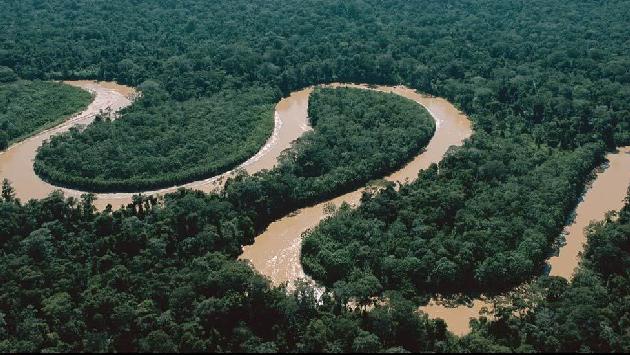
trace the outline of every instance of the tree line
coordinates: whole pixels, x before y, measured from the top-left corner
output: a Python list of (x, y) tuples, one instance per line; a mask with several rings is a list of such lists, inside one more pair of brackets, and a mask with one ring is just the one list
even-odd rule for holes
[(36, 81), (19, 80), (13, 71), (4, 67), (0, 67), (0, 150), (4, 150), (11, 144), (27, 137), (43, 129), (54, 126), (70, 116), (83, 110), (91, 101), (91, 95), (81, 89), (59, 83)]

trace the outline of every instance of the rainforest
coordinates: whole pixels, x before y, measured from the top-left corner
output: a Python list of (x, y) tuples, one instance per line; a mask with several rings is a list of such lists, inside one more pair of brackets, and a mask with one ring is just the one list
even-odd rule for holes
[(0, 10), (0, 352), (630, 352), (630, 99), (630, 3), (626, 1), (381, 0), (230, 0), (6, 1)]

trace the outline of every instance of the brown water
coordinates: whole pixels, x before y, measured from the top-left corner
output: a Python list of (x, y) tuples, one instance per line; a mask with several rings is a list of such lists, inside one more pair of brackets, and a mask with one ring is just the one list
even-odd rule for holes
[(598, 172), (596, 178), (583, 197), (577, 208), (574, 222), (565, 228), (564, 233), (566, 237), (566, 245), (562, 246), (558, 256), (551, 257), (548, 261), (551, 276), (560, 276), (570, 280), (580, 260), (580, 255), (587, 241), (585, 229), (591, 222), (604, 220), (607, 211), (619, 211), (624, 205), (624, 200), (627, 190), (630, 185), (630, 146), (621, 148), (617, 153), (612, 153), (607, 156), (609, 164), (605, 170)]
[[(253, 265), (257, 271), (270, 278), (275, 285), (285, 282), (291, 284), (298, 279), (305, 277), (300, 261), (301, 236), (304, 232), (316, 226), (326, 215), (324, 207), (331, 204), (337, 207), (345, 202), (356, 206), (364, 190), (363, 188), (314, 206), (302, 209), (293, 214), (272, 223), (264, 233), (257, 237), (254, 244), (250, 246), (245, 246), (241, 259), (248, 259)], [(403, 87), (386, 87), (380, 86), (373, 89), (384, 92), (392, 92), (415, 101), (425, 107), (430, 113), (436, 122), (436, 132), (424, 151), (416, 156), (412, 161), (401, 169), (386, 177), (387, 181), (402, 182), (416, 179), (419, 171), (441, 160), (449, 147), (461, 145), (472, 133), (471, 125), (469, 119), (447, 101), (441, 98), (431, 97), (417, 93), (413, 90)], [(299, 96), (300, 100), (293, 100), (302, 109), (289, 112), (278, 110), (280, 116), (291, 114), (307, 115), (308, 103), (308, 94), (312, 89), (307, 89), (299, 92), (307, 94)], [(368, 89), (366, 85), (351, 85), (333, 84), (334, 87), (344, 86)]]
[[(38, 147), (52, 136), (69, 130), (71, 127), (90, 124), (94, 119), (95, 115), (107, 108), (111, 108), (114, 113), (131, 104), (131, 100), (126, 97), (133, 89), (110, 82), (107, 89), (102, 84), (89, 81), (67, 81), (66, 84), (81, 88), (92, 93), (94, 98), (91, 104), (82, 112), (76, 115), (59, 125), (12, 145), (4, 152), (0, 153), (0, 180), (7, 178), (12, 184), (15, 189), (17, 197), (23, 200), (44, 198), (51, 192), (60, 188), (51, 185), (40, 179), (34, 172), (33, 163)], [(68, 189), (61, 189), (69, 196), (79, 197), (82, 192)]]
[(420, 311), (427, 314), (430, 318), (435, 319), (439, 318), (444, 320), (448, 326), (448, 330), (457, 335), (461, 336), (470, 333), (470, 328), (469, 323), (471, 319), (478, 318), (482, 312), (493, 310), (493, 302), (483, 299), (475, 299), (470, 302), (470, 304), (453, 306), (434, 298), (425, 306), (419, 308)]
[[(98, 82), (98, 85), (103, 88), (113, 90), (121, 94), (127, 98), (131, 99), (135, 98), (138, 92), (135, 88), (126, 86), (113, 82)], [(93, 81), (76, 81), (73, 83), (81, 83), (89, 85)]]
[[(67, 131), (73, 126), (90, 124), (96, 114), (109, 108), (114, 112), (130, 105), (137, 93), (134, 89), (114, 83), (108, 83), (88, 81), (74, 81), (65, 83), (88, 90), (94, 95), (94, 99), (87, 109), (62, 124), (16, 144), (0, 155), (0, 179), (8, 178), (15, 189), (17, 197), (25, 201), (32, 198), (39, 199), (45, 197), (55, 190), (62, 190), (66, 196), (80, 197), (83, 191), (58, 187), (45, 182), (36, 175), (33, 168), (33, 162), (38, 147), (53, 135)], [(162, 194), (173, 192), (182, 187), (208, 192), (221, 188), (228, 177), (238, 169), (243, 169), (251, 173), (265, 169), (273, 168), (280, 153), (307, 130), (310, 129), (306, 115), (301, 111), (308, 99), (309, 91), (300, 91), (279, 102), (276, 109), (284, 115), (275, 114), (273, 134), (258, 153), (235, 169), (214, 177), (168, 188), (144, 192), (144, 194)], [(102, 193), (97, 195), (96, 206), (100, 211), (110, 204), (115, 208), (131, 203), (134, 193)]]

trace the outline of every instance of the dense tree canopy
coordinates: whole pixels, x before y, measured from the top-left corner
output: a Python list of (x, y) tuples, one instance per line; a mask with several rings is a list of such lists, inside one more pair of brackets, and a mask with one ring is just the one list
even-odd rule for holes
[(243, 351), (249, 352), (282, 351), (380, 351), (400, 347), (415, 351), (447, 350), (453, 340), (442, 321), (430, 321), (424, 315), (413, 314), (413, 304), (399, 297), (387, 306), (366, 314), (348, 309), (330, 297), (318, 303), (311, 288), (304, 286), (290, 296), (284, 288), (274, 288), (244, 262), (233, 260), (244, 237), (236, 232), (246, 222), (229, 208), (229, 204), (213, 196), (183, 191), (167, 198), (166, 207), (160, 207), (150, 199), (139, 198), (126, 209), (96, 213), (92, 204), (93, 196), (65, 200), (58, 192), (45, 199), (22, 204), (13, 198), (6, 185), (0, 203), (0, 246), (4, 254), (0, 261), (0, 352), (65, 351), (175, 351), (198, 352)]
[[(557, 278), (540, 281), (548, 300), (517, 320), (508, 309), (497, 322), (480, 322), (472, 335), (455, 345), (440, 323), (412, 314), (413, 302), (431, 292), (501, 290), (539, 274), (544, 259), (581, 193), (593, 167), (602, 161), (605, 150), (630, 143), (629, 1), (499, 1), (318, 0), (150, 1), (123, 0), (112, 2), (53, 0), (49, 1), (7, 1), (0, 12), (0, 81), (73, 78), (111, 80), (140, 87), (144, 96), (115, 123), (102, 122), (53, 140), (38, 156), (39, 173), (54, 181), (101, 190), (135, 190), (198, 178), (234, 166), (262, 144), (270, 132), (272, 107), (280, 96), (309, 85), (337, 81), (403, 85), (449, 99), (474, 120), (476, 135), (399, 192), (391, 188), (364, 196), (359, 210), (344, 209), (315, 230), (303, 243), (303, 264), (309, 273), (334, 289), (334, 297), (318, 306), (306, 291), (288, 298), (234, 258), (269, 221), (298, 207), (347, 190), (398, 166), (425, 142), (409, 142), (397, 126), (388, 126), (403, 137), (399, 156), (379, 156), (392, 132), (369, 129), (373, 101), (407, 118), (406, 105), (379, 101), (364, 94), (318, 92), (314, 100), (325, 110), (312, 109), (316, 130), (287, 153), (277, 169), (231, 180), (221, 195), (181, 192), (166, 199), (165, 206), (152, 206), (152, 199), (139, 197), (126, 209), (94, 214), (88, 201), (65, 201), (57, 195), (22, 205), (14, 200), (7, 184), (0, 207), (0, 243), (3, 255), (0, 279), (0, 347), (3, 351), (56, 350), (293, 350), (297, 351), (444, 350), (627, 350), (627, 278), (625, 271), (627, 218), (606, 222), (592, 234), (604, 236), (599, 243), (592, 237), (583, 270), (569, 287)], [(390, 296), (392, 306), (361, 314), (346, 311), (342, 301), (355, 297), (364, 303), (383, 292)], [(340, 104), (357, 103), (358, 114), (325, 105), (322, 100)], [(336, 135), (359, 127), (355, 135)]]
[[(9, 143), (20, 140), (38, 131), (52, 126), (60, 122), (69, 116), (84, 109), (91, 102), (91, 95), (87, 92), (71, 86), (59, 83), (35, 81), (14, 80), (10, 82), (0, 84), (0, 150), (6, 149)], [(3, 68), (0, 66), (0, 82), (3, 82), (2, 78), (4, 74)]]
[(593, 168), (592, 163), (601, 153), (602, 147), (588, 145), (571, 152), (539, 147), (528, 139), (519, 136), (489, 143), (483, 135), (478, 135), (463, 152), (449, 154), (439, 165), (423, 171), (418, 180), (396, 192), (391, 187), (373, 196), (366, 193), (358, 210), (343, 209), (316, 228), (303, 242), (302, 261), (307, 271), (328, 285), (351, 278), (358, 273), (377, 276), (386, 289), (404, 290), (411, 295), (429, 290), (444, 291), (498, 291), (518, 284), (540, 271), (554, 241), (563, 227), (567, 216), (581, 192), (585, 178)]
[[(543, 295), (543, 301), (538, 304), (524, 304), (519, 307), (509, 306), (500, 310), (498, 320), (490, 322), (486, 320), (474, 323), (474, 332), (462, 340), (463, 346), (473, 351), (484, 351), (491, 349), (550, 352), (630, 352), (630, 341), (628, 334), (630, 309), (630, 203), (617, 215), (611, 215), (604, 221), (594, 224), (589, 228), (588, 243), (581, 266), (569, 285), (565, 279), (555, 277), (543, 278), (537, 282), (535, 289)], [(521, 313), (525, 315), (518, 317), (514, 316)]]
[(36, 172), (54, 184), (76, 187), (90, 191), (139, 191), (175, 185), (219, 174), (236, 166), (255, 154), (268, 138), (273, 129), (273, 107), (279, 96), (269, 89), (258, 89), (220, 92), (209, 97), (189, 100), (185, 103), (168, 101), (158, 101), (155, 96), (160, 88), (152, 88), (142, 91), (147, 97), (125, 111), (123, 119), (112, 121), (100, 120), (84, 131), (72, 130), (69, 134), (56, 136), (39, 150), (35, 166)]
[(0, 66), (0, 83), (8, 83), (13, 82), (18, 80), (18, 77), (16, 73), (10, 68), (4, 66)]

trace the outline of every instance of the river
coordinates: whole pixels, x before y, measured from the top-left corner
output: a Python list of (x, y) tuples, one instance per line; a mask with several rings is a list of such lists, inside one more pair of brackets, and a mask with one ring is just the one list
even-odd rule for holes
[[(332, 204), (338, 207), (344, 202), (355, 206), (359, 201), (364, 189), (362, 188), (308, 208), (304, 208), (271, 224), (263, 233), (256, 238), (254, 244), (243, 248), (243, 253), (239, 258), (249, 260), (258, 271), (271, 279), (274, 284), (279, 284), (285, 282), (291, 283), (298, 279), (305, 277), (300, 261), (301, 236), (305, 231), (316, 226), (326, 215), (325, 206)], [(423, 152), (419, 153), (413, 160), (399, 170), (386, 177), (387, 181), (400, 182), (410, 181), (417, 178), (419, 171), (428, 167), (433, 163), (439, 162), (450, 147), (461, 145), (472, 133), (471, 124), (468, 118), (447, 101), (443, 99), (419, 94), (412, 90), (401, 86), (395, 87), (376, 86), (372, 89), (384, 92), (392, 92), (417, 102), (428, 110), (436, 122), (436, 130), (434, 135)], [(308, 94), (313, 90), (309, 88), (301, 91), (295, 99), (288, 98), (295, 110), (290, 112), (279, 109), (277, 113), (281, 116), (297, 114), (305, 118), (308, 110)], [(368, 89), (366, 85), (349, 85), (333, 84), (334, 87), (344, 86)]]
[[(68, 131), (71, 127), (89, 125), (93, 120), (95, 115), (108, 109), (117, 112), (130, 105), (137, 94), (133, 88), (109, 82), (77, 81), (67, 81), (63, 83), (79, 87), (92, 93), (94, 98), (91, 104), (82, 112), (74, 116), (64, 123), (11, 146), (4, 152), (0, 153), (0, 180), (7, 178), (15, 189), (17, 197), (24, 201), (43, 198), (56, 190), (62, 190), (65, 195), (79, 198), (85, 191), (58, 187), (44, 181), (34, 172), (33, 163), (38, 147), (52, 136)], [(236, 168), (220, 175), (182, 185), (162, 189), (142, 192), (148, 195), (161, 195), (172, 192), (182, 187), (210, 192), (221, 188), (229, 176), (235, 173), (236, 169), (244, 169), (250, 173), (273, 168), (281, 152), (291, 146), (289, 145), (306, 131), (310, 129), (306, 115), (301, 112), (303, 105), (300, 103), (308, 101), (309, 90), (302, 91), (292, 94), (277, 104), (274, 120), (274, 130), (266, 143), (256, 154)], [(109, 203), (115, 208), (131, 203), (134, 193), (99, 193), (95, 202), (96, 209), (103, 210)]]
[[(32, 198), (42, 198), (59, 188), (43, 181), (35, 174), (32, 163), (38, 147), (53, 135), (65, 132), (73, 126), (90, 124), (98, 112), (109, 107), (115, 112), (131, 104), (136, 93), (134, 89), (113, 83), (99, 83), (88, 81), (65, 82), (92, 92), (95, 98), (87, 109), (60, 125), (13, 145), (0, 155), (0, 179), (8, 178), (15, 188), (17, 197), (25, 201)], [(300, 247), (303, 233), (317, 225), (326, 215), (325, 206), (332, 204), (338, 207), (344, 202), (356, 206), (364, 189), (362, 188), (308, 208), (304, 208), (274, 222), (256, 239), (253, 245), (245, 246), (240, 259), (247, 259), (262, 274), (270, 278), (274, 284), (292, 283), (298, 279), (306, 277), (300, 264)], [(607, 211), (621, 209), (626, 190), (630, 184), (630, 146), (607, 155), (609, 166), (599, 173), (577, 208), (575, 221), (565, 229), (567, 244), (562, 247), (558, 256), (550, 258), (551, 274), (570, 279), (579, 261), (579, 253), (583, 249), (586, 238), (584, 229), (591, 221), (603, 219)], [(394, 93), (412, 100), (425, 107), (436, 122), (436, 131), (426, 148), (404, 167), (386, 177), (388, 181), (403, 182), (415, 179), (420, 171), (441, 160), (451, 146), (460, 146), (472, 133), (471, 121), (449, 102), (441, 98), (423, 95), (403, 86), (394, 87), (341, 84), (330, 84), (334, 87), (353, 87)], [(251, 173), (274, 167), (281, 152), (306, 131), (310, 130), (307, 114), (311, 87), (293, 93), (279, 102), (276, 107), (273, 133), (258, 153), (238, 167)], [(478, 317), (482, 308), (492, 308), (492, 301), (481, 299), (472, 300), (469, 306), (447, 306), (435, 299), (420, 309), (431, 317), (444, 319), (453, 333), (460, 335), (469, 332), (469, 319)], [(226, 180), (235, 170), (203, 180), (159, 190), (145, 192), (145, 194), (164, 194), (183, 187), (210, 192), (221, 188)], [(109, 203), (116, 208), (130, 202), (133, 194), (128, 193), (97, 194), (96, 207), (101, 210)], [(85, 192), (69, 189), (60, 189), (68, 196), (78, 197)]]
[(566, 244), (561, 247), (557, 256), (551, 257), (548, 261), (551, 276), (560, 276), (570, 280), (580, 260), (580, 253), (584, 248), (587, 238), (585, 228), (593, 221), (602, 221), (608, 211), (619, 211), (624, 205), (627, 190), (630, 185), (630, 146), (619, 148), (618, 152), (607, 154), (608, 166), (603, 170), (598, 172), (595, 179), (584, 195), (575, 212), (575, 218), (572, 224), (566, 227), (564, 232)]
[[(325, 206), (331, 203), (337, 207), (345, 202), (356, 206), (364, 189), (360, 189), (317, 205), (302, 209), (273, 223), (260, 235), (256, 238), (253, 245), (245, 246), (240, 258), (249, 260), (258, 272), (270, 278), (275, 285), (285, 282), (290, 284), (299, 279), (307, 279), (300, 262), (300, 254), (302, 234), (317, 225), (326, 215)], [(575, 221), (565, 229), (567, 244), (562, 247), (558, 256), (550, 258), (551, 275), (562, 276), (570, 280), (573, 273), (579, 262), (579, 253), (583, 250), (586, 237), (584, 230), (590, 222), (604, 219), (606, 212), (619, 210), (623, 206), (627, 188), (630, 184), (630, 147), (623, 147), (618, 152), (608, 154), (608, 167), (598, 173), (595, 180), (586, 193), (577, 208)], [(395, 93), (418, 102), (428, 110), (436, 121), (436, 132), (424, 151), (411, 162), (385, 179), (390, 181), (401, 182), (415, 179), (420, 170), (440, 161), (449, 147), (461, 145), (472, 133), (470, 120), (445, 99), (425, 96), (403, 87), (377, 87), (376, 90)], [(457, 335), (466, 335), (470, 330), (469, 319), (479, 317), (480, 312), (493, 309), (494, 300), (482, 297), (472, 300), (466, 305), (456, 305), (434, 298), (425, 306), (418, 308), (432, 318), (445, 319), (450, 331)], [(289, 113), (277, 110), (281, 116), (298, 114), (302, 117), (307, 114), (308, 100), (302, 93), (311, 91), (307, 89), (300, 92), (299, 100), (290, 100), (295, 110)], [(342, 85), (336, 84), (332, 86), (347, 86), (367, 88), (363, 85)]]

